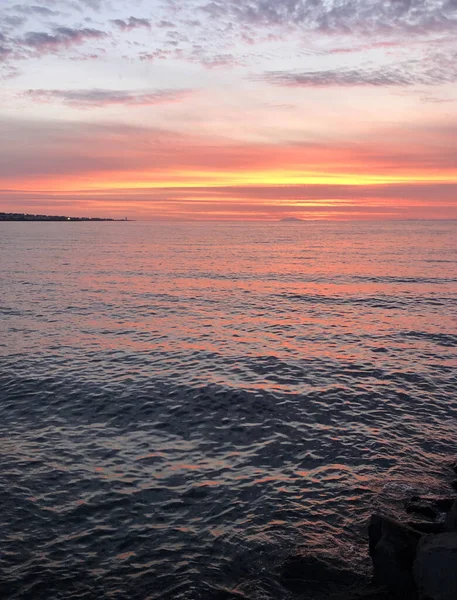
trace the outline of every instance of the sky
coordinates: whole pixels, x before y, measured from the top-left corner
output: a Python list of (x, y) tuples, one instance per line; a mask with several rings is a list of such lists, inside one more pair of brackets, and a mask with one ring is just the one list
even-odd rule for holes
[(0, 0), (0, 211), (139, 219), (229, 220), (326, 219), (457, 219), (457, 0), (109, 0)]

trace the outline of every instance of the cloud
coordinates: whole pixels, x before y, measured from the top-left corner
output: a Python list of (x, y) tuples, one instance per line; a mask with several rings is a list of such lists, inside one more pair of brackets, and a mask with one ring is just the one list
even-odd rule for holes
[(19, 76), (20, 74), (19, 70), (13, 66), (12, 65), (8, 65), (6, 62), (2, 64), (2, 61), (0, 56), (0, 80), (6, 80), (14, 78)]
[(240, 65), (241, 61), (236, 58), (233, 54), (219, 54), (214, 56), (198, 58), (197, 62), (199, 62), (204, 66), (208, 68), (227, 67), (232, 67)]
[(102, 10), (104, 2), (103, 0), (80, 0), (81, 3), (85, 6), (97, 12), (99, 12)]
[[(11, 51), (7, 46), (1, 45), (0, 46), (0, 62), (4, 61), (11, 53)], [(1, 39), (0, 37), (0, 41), (1, 43)]]
[[(273, 215), (293, 213), (311, 213), (316, 216), (346, 214), (354, 218), (359, 214), (433, 218), (457, 216), (457, 185), (455, 181), (455, 159), (457, 144), (457, 128), (393, 129), (362, 144), (355, 144), (349, 148), (339, 140), (325, 146), (316, 144), (286, 145), (255, 143), (235, 143), (221, 138), (180, 135), (171, 131), (111, 123), (47, 121), (48, 122), (0, 120), (0, 139), (8, 139), (7, 147), (0, 147), (0, 202), (3, 208), (8, 205), (24, 206), (30, 201), (31, 205), (44, 206), (60, 200), (74, 207), (80, 205), (82, 213), (94, 210), (106, 211), (108, 206), (130, 216), (135, 213), (196, 218), (206, 215), (222, 218), (226, 215), (261, 218)], [(271, 170), (302, 170), (304, 164), (312, 172), (317, 165), (324, 177), (322, 184), (266, 184)], [(349, 178), (347, 183), (332, 182), (332, 173), (346, 171), (350, 173), (388, 175), (409, 174), (408, 180), (397, 183), (352, 184), (358, 177)], [(239, 184), (240, 178), (232, 178), (232, 173), (247, 174), (260, 169), (266, 174), (263, 184)], [(442, 181), (418, 181), (415, 172), (422, 177), (428, 173), (444, 176)], [(96, 195), (90, 188), (96, 183)], [(211, 178), (217, 174), (223, 179)]]
[(55, 214), (68, 214), (70, 209), (80, 215), (96, 214), (103, 216), (109, 214), (149, 217), (164, 219), (260, 219), (277, 220), (282, 217), (295, 215), (304, 218), (354, 219), (393, 218), (455, 218), (457, 214), (457, 184), (432, 184), (426, 185), (359, 186), (260, 186), (188, 187), (184, 186), (152, 188), (147, 190), (129, 189), (106, 189), (95, 194), (88, 192), (68, 192), (50, 191), (46, 192), (0, 189), (0, 201), (3, 210)]
[(381, 87), (421, 85), (430, 86), (457, 82), (457, 55), (452, 56), (448, 55), (435, 55), (427, 57), (420, 61), (409, 61), (395, 65), (367, 68), (362, 67), (306, 71), (267, 71), (260, 78), (268, 83), (288, 87), (329, 87), (334, 86), (347, 87), (368, 86)]
[(164, 180), (187, 184), (191, 175), (194, 184), (205, 182), (214, 174), (219, 182), (223, 179), (231, 179), (234, 172), (240, 175), (262, 172), (267, 181), (271, 172), (280, 171), (287, 183), (287, 173), (321, 174), (326, 182), (332, 183), (332, 174), (349, 174), (349, 179), (372, 174), (377, 178), (405, 178), (412, 184), (418, 176), (422, 178), (429, 173), (455, 182), (457, 143), (457, 127), (434, 124), (424, 128), (398, 126), (374, 132), (371, 137), (357, 143), (338, 139), (324, 143), (285, 143), (237, 142), (213, 135), (180, 135), (173, 131), (108, 123), (84, 122), (0, 120), (0, 139), (8, 139), (8, 144), (0, 147), (0, 179), (7, 180), (13, 178), (20, 181), (33, 175), (39, 176), (95, 173), (103, 181), (103, 172), (133, 180), (138, 172), (144, 173), (147, 180), (155, 179), (157, 185)]
[(214, 18), (229, 18), (235, 21), (260, 26), (277, 26), (298, 27), (302, 29), (319, 31), (327, 33), (341, 33), (348, 34), (381, 32), (395, 34), (407, 31), (411, 33), (416, 32), (454, 30), (457, 25), (457, 3), (453, 0), (392, 0), (388, 2), (377, 0), (284, 0), (252, 0), (248, 2), (239, 2), (239, 0), (212, 0), (208, 2), (199, 3), (199, 8)]
[(266, 72), (263, 77), (266, 82), (281, 86), (292, 87), (316, 87), (339, 86), (401, 86), (414, 84), (416, 82), (411, 76), (403, 73), (397, 69), (387, 69), (386, 68), (373, 70), (361, 69), (352, 69), (330, 70), (297, 72), (281, 71)]
[[(186, 52), (179, 48), (166, 49), (156, 48), (155, 50), (147, 52), (140, 52), (138, 55), (140, 61), (149, 61), (153, 62), (159, 60), (175, 59), (180, 60), (184, 59), (190, 62), (196, 63), (208, 69), (230, 67), (235, 67), (244, 64), (244, 57), (238, 57), (231, 53), (221, 54), (211, 53), (206, 51), (200, 46), (194, 46), (193, 50)], [(166, 42), (170, 46), (175, 45), (177, 42)]]
[(158, 60), (165, 60), (170, 57), (173, 53), (169, 50), (156, 49), (151, 52), (140, 52), (139, 57), (140, 61), (150, 61), (152, 62)]
[(25, 95), (42, 102), (47, 102), (60, 101), (67, 105), (81, 109), (99, 108), (116, 105), (131, 106), (150, 106), (181, 101), (190, 94), (190, 90), (172, 90), (136, 91), (94, 89), (86, 90), (57, 90), (31, 89), (25, 92)]
[(348, 46), (338, 46), (326, 51), (326, 53), (331, 54), (351, 54), (373, 50), (380, 49), (384, 49), (397, 48), (402, 46), (402, 43), (399, 41), (380, 41), (378, 42), (374, 42), (361, 45), (355, 44)]
[(9, 26), (9, 28), (18, 28), (23, 25), (26, 21), (26, 18), (17, 16), (16, 15), (6, 16), (1, 15), (1, 20), (3, 25)]
[(69, 60), (75, 62), (94, 61), (100, 59), (101, 56), (105, 56), (106, 55), (106, 51), (104, 50), (100, 50), (99, 53), (79, 53), (73, 56), (69, 56)]
[(5, 35), (3, 35), (0, 31), (0, 63), (5, 63), (12, 53), (13, 52), (9, 44), (9, 42)]
[(17, 12), (27, 15), (37, 15), (41, 16), (46, 17), (54, 16), (59, 14), (58, 11), (54, 11), (46, 7), (35, 5), (16, 5), (11, 9)]
[(53, 35), (46, 32), (28, 32), (23, 38), (19, 40), (19, 43), (40, 53), (46, 53), (55, 51), (62, 47), (67, 48), (73, 45), (78, 45), (90, 40), (98, 40), (108, 36), (105, 32), (95, 29), (88, 28), (76, 29), (68, 27), (58, 27), (53, 30)]
[[(165, 0), (154, 13), (145, 13), (144, 17), (130, 16), (123, 18), (113, 18), (121, 7), (120, 0), (101, 1), (97, 0), (45, 0), (29, 5), (23, 0), (14, 7), (17, 15), (49, 16), (59, 10), (71, 20), (71, 13), (80, 12), (78, 18), (87, 17), (77, 25), (68, 19), (69, 26), (48, 30), (35, 25), (32, 31), (24, 35), (17, 33), (8, 60), (13, 60), (53, 53), (59, 49), (86, 42), (91, 45), (90, 55), (100, 54), (97, 41), (109, 35), (91, 20), (95, 16), (89, 9), (106, 12), (106, 19), (110, 19), (110, 40), (124, 45), (123, 55), (133, 59), (133, 46), (142, 47), (143, 53), (135, 55), (138, 60), (176, 59), (199, 63), (204, 67), (247, 66), (252, 60), (258, 64), (259, 55), (255, 53), (252, 44), (260, 40), (273, 44), (285, 42), (285, 34), (301, 45), (301, 50), (297, 49), (297, 56), (309, 51), (324, 37), (328, 40), (315, 51), (318, 55), (333, 54), (336, 60), (350, 54), (362, 54), (366, 51), (377, 50), (379, 55), (397, 47), (404, 48), (413, 35), (422, 35), (423, 39), (414, 38), (416, 42), (433, 43), (435, 48), (441, 44), (451, 47), (453, 42), (443, 42), (443, 33), (449, 33), (448, 38), (452, 40), (457, 30), (457, 0), (451, 0), (322, 0), (250, 0), (246, 2), (231, 0)], [(276, 73), (264, 75), (266, 79), (279, 85), (323, 86), (330, 85), (405, 86), (421, 83), (428, 85), (441, 82), (454, 81), (453, 68), (449, 74), (438, 63), (438, 71), (429, 73), (417, 68), (412, 72), (400, 65), (380, 69), (356, 68), (316, 72), (309, 70), (281, 75)], [(152, 45), (148, 47), (134, 38), (140, 29), (150, 30), (153, 25), (157, 28)], [(198, 57), (193, 48), (199, 43), (204, 49)], [(390, 53), (389, 60), (400, 60), (401, 53)], [(240, 56), (246, 43), (252, 45), (246, 55)], [(162, 36), (160, 28), (170, 30)], [(83, 22), (88, 27), (79, 28)], [(116, 52), (107, 46), (107, 51)]]
[(141, 28), (141, 27), (150, 29), (151, 25), (151, 21), (145, 18), (137, 18), (132, 16), (125, 20), (121, 19), (115, 19), (110, 21), (123, 31), (130, 31), (134, 29)]

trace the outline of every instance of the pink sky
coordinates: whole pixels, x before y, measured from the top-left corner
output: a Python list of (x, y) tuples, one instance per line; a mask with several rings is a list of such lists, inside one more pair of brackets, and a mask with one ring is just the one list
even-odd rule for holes
[(139, 0), (128, 5), (120, 0), (40, 0), (23, 2), (4, 0), (0, 8), (0, 211), (157, 219), (275, 219), (291, 216), (303, 218), (457, 218), (457, 4), (455, 0), (374, 2), (369, 0), (316, 1), (312, 0), (213, 0)]

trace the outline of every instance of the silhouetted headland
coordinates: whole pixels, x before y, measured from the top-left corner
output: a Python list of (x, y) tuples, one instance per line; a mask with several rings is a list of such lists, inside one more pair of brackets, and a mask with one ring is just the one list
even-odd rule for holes
[(94, 217), (73, 217), (67, 216), (45, 215), (41, 215), (18, 213), (10, 213), (0, 212), (0, 221), (98, 221), (96, 222), (105, 221), (127, 221), (127, 218), (123, 219), (102, 218)]
[(303, 222), (303, 220), (299, 218), (295, 217), (285, 217), (280, 220), (280, 222)]

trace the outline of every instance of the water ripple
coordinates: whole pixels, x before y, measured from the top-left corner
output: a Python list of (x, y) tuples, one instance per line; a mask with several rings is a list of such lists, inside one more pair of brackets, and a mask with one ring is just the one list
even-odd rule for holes
[(257, 599), (287, 599), (295, 597), (281, 585), (277, 568), (298, 545), (363, 573), (368, 569), (364, 527), (369, 512), (378, 508), (399, 515), (403, 495), (423, 489), (445, 492), (443, 457), (455, 452), (457, 334), (455, 328), (457, 285), (454, 270), (456, 224), (411, 223), (405, 224), (318, 224), (289, 228), (276, 225), (171, 225), (94, 223), (61, 225), (48, 223), (0, 225), (2, 299), (0, 307), (0, 595), (8, 599), (120, 599), (227, 600), (241, 594)]

